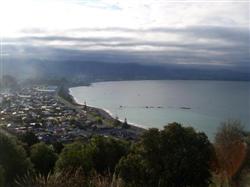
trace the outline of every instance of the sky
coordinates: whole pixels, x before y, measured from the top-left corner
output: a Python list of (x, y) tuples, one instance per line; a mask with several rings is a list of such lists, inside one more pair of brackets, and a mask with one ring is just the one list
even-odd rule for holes
[(4, 58), (15, 58), (49, 60), (59, 60), (64, 59), (86, 61), (100, 61), (120, 63), (125, 62), (153, 64), (171, 64), (209, 67), (250, 68), (250, 31), (249, 26), (250, 8), (250, 1), (246, 0), (128, 0), (15, 0), (0, 0), (0, 32), (3, 43), (3, 53), (9, 54)]

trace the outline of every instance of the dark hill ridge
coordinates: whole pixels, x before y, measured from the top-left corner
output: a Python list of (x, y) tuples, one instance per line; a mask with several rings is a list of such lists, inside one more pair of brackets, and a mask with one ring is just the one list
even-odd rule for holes
[(116, 63), (100, 62), (68, 61), (69, 60), (61, 61), (56, 61), (36, 60), (32, 61), (18, 60), (8, 60), (5, 64), (4, 72), (6, 73), (22, 79), (29, 78), (45, 79), (54, 78), (65, 78), (71, 81), (87, 81), (92, 82), (97, 81), (120, 80), (143, 80), (150, 79), (154, 80), (167, 79), (196, 80), (225, 80), (248, 81), (250, 80), (250, 73), (248, 68), (242, 69), (228, 69), (218, 66), (199, 66), (199, 67), (190, 65), (186, 66), (180, 65), (146, 65), (134, 63)]

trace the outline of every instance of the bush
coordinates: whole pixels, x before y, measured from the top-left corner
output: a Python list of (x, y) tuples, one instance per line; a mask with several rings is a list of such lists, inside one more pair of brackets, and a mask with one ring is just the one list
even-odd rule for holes
[(60, 154), (64, 147), (64, 145), (60, 142), (55, 142), (52, 144), (54, 151), (58, 154)]
[(54, 166), (57, 159), (57, 155), (53, 150), (52, 148), (48, 146), (44, 143), (40, 143), (33, 145), (31, 148), (31, 152), (30, 157), (36, 171), (36, 172), (46, 176), (51, 172), (53, 172)]
[(121, 157), (127, 155), (129, 150), (129, 145), (126, 141), (116, 140), (112, 138), (108, 137), (108, 138), (100, 136), (95, 136), (97, 137), (92, 138), (90, 144), (93, 150), (92, 153), (92, 157), (94, 168), (98, 173), (106, 173), (110, 172), (113, 173), (116, 165), (119, 161)]
[(139, 142), (134, 151), (120, 161), (116, 169), (116, 174), (124, 180), (128, 186), (155, 186), (162, 187), (169, 186), (173, 187), (188, 186), (205, 187), (209, 185), (211, 175), (209, 169), (213, 151), (212, 147), (207, 137), (204, 133), (196, 133), (193, 128), (187, 127), (183, 127), (177, 123), (173, 123), (166, 126), (161, 132), (157, 129), (151, 129), (144, 134), (141, 141)]
[(23, 134), (18, 137), (20, 140), (21, 141), (24, 143), (25, 143), (29, 146), (31, 146), (37, 143), (39, 143), (39, 141), (36, 135), (32, 132), (28, 132), (30, 131), (27, 132)]
[(249, 155), (247, 147), (248, 145), (245, 140), (244, 133), (245, 135), (244, 129), (240, 122), (236, 120), (228, 120), (230, 121), (223, 122), (218, 130), (217, 134), (216, 132), (214, 147), (216, 152), (217, 166), (216, 170), (222, 184), (224, 183), (228, 183), (232, 185), (235, 183), (235, 186), (239, 186), (240, 178), (240, 172), (244, 169), (246, 169), (249, 164), (247, 161), (249, 159)]
[(74, 142), (76, 143), (69, 144), (65, 146), (60, 155), (59, 158), (56, 163), (56, 170), (60, 172), (64, 171), (65, 170), (76, 170), (79, 168), (81, 168), (84, 174), (88, 175), (93, 168), (92, 157), (92, 150), (90, 146), (83, 144), (79, 142)]
[(120, 161), (116, 168), (116, 171), (123, 180), (128, 184), (125, 185), (130, 186), (135, 186), (142, 187), (145, 185), (146, 187), (145, 181), (144, 179), (146, 178), (145, 173), (146, 168), (142, 161), (143, 159), (141, 155), (137, 154), (130, 154), (126, 157), (123, 157)]
[(4, 170), (2, 166), (0, 164), (0, 187), (4, 187), (5, 180), (4, 177)]
[(11, 185), (17, 176), (21, 176), (25, 175), (28, 171), (32, 169), (32, 165), (29, 159), (27, 158), (26, 153), (24, 149), (17, 141), (17, 140), (4, 134), (0, 132), (0, 148), (1, 152), (0, 157), (0, 165), (2, 166), (2, 170), (4, 170), (5, 176), (5, 186)]

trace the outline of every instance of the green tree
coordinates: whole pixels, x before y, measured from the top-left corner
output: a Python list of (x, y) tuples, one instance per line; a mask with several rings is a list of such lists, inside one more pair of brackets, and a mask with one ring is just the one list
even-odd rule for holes
[(64, 147), (64, 145), (60, 142), (55, 142), (52, 144), (53, 148), (57, 154), (60, 154)]
[[(167, 126), (161, 131), (157, 129), (151, 129), (144, 133), (141, 140), (136, 147), (136, 150), (129, 155), (121, 160), (116, 168), (116, 172), (128, 185), (141, 186), (176, 187), (185, 186), (205, 187), (209, 185), (211, 175), (209, 169), (213, 151), (212, 147), (207, 137), (204, 133), (197, 133), (192, 127), (183, 127), (177, 123), (172, 123)], [(130, 174), (135, 172), (140, 171), (138, 175), (134, 176)], [(141, 184), (143, 180), (143, 186)]]
[(91, 146), (93, 150), (92, 154), (92, 158), (95, 170), (100, 173), (110, 172), (113, 173), (116, 165), (119, 161), (121, 157), (126, 155), (128, 152), (129, 148), (129, 144), (126, 142), (120, 140), (116, 140), (112, 138), (108, 138), (101, 136), (97, 136), (91, 139), (90, 147)]
[(4, 179), (4, 170), (2, 166), (0, 164), (0, 187), (4, 187), (5, 180)]
[(119, 173), (119, 177), (120, 177), (126, 182), (126, 186), (137, 187), (142, 187), (146, 186), (145, 180), (146, 176), (146, 169), (144, 164), (143, 163), (143, 159), (141, 155), (139, 154), (130, 154), (126, 157), (122, 157), (119, 163), (116, 167), (116, 173)]
[(32, 169), (32, 165), (29, 159), (27, 158), (26, 153), (23, 147), (18, 143), (16, 139), (8, 136), (0, 132), (0, 152), (1, 150), (0, 159), (0, 164), (2, 167), (4, 172), (5, 180), (5, 186), (8, 186), (13, 183), (16, 177), (25, 175), (28, 171)]
[(56, 169), (57, 171), (74, 170), (81, 168), (83, 170), (84, 174), (88, 175), (93, 168), (92, 157), (92, 150), (90, 146), (84, 144), (79, 142), (74, 142), (76, 143), (69, 144), (65, 146), (60, 155), (59, 158), (56, 163)]
[(23, 134), (18, 137), (22, 142), (28, 144), (26, 145), (31, 146), (37, 143), (39, 143), (39, 141), (37, 137), (33, 132), (27, 131), (27, 132)]
[(36, 172), (45, 176), (46, 176), (50, 173), (48, 172), (53, 172), (53, 170), (55, 163), (57, 159), (57, 155), (53, 150), (53, 149), (44, 143), (37, 143), (39, 144), (34, 144), (31, 148), (31, 152), (30, 157), (36, 171)]
[(122, 124), (122, 128), (127, 129), (130, 127), (127, 122), (127, 119), (125, 118), (123, 123)]

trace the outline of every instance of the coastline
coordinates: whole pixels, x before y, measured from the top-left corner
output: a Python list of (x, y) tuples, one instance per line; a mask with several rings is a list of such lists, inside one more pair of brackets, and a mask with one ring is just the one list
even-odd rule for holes
[[(99, 108), (93, 106), (87, 105), (86, 106), (77, 101), (76, 98), (73, 97), (71, 93), (71, 91), (69, 87), (65, 87), (60, 89), (63, 89), (63, 95), (60, 94), (60, 90), (58, 91), (57, 92), (57, 97), (59, 97), (65, 100), (71, 104), (72, 105), (76, 107), (80, 110), (83, 111), (84, 106), (85, 107), (87, 112), (93, 112), (101, 117), (101, 118), (109, 120), (113, 122), (116, 120), (112, 113), (108, 110), (107, 109)], [(139, 125), (131, 123), (128, 122), (127, 125), (128, 125), (128, 129), (126, 129), (132, 131), (135, 133), (139, 135), (146, 131), (147, 129), (142, 127)], [(119, 119), (118, 119), (121, 124), (125, 122), (124, 121)], [(87, 86), (89, 86), (88, 84)]]
[[(99, 110), (99, 112), (101, 112), (106, 113), (104, 114), (110, 117), (108, 118), (115, 120), (115, 116), (112, 112), (105, 108), (99, 108), (94, 106), (88, 105), (86, 106), (88, 107), (95, 110)], [(74, 103), (75, 104), (81, 106), (83, 106), (83, 104), (82, 104), (78, 101), (77, 100), (72, 94), (71, 88), (68, 88), (68, 93), (71, 97)], [(128, 123), (128, 125), (137, 127), (142, 129), (147, 130), (148, 128), (142, 125), (137, 124), (129, 121), (127, 121)], [(117, 119), (122, 123), (124, 123), (124, 120), (120, 119)], [(91, 84), (87, 85), (85, 86), (90, 86)]]

